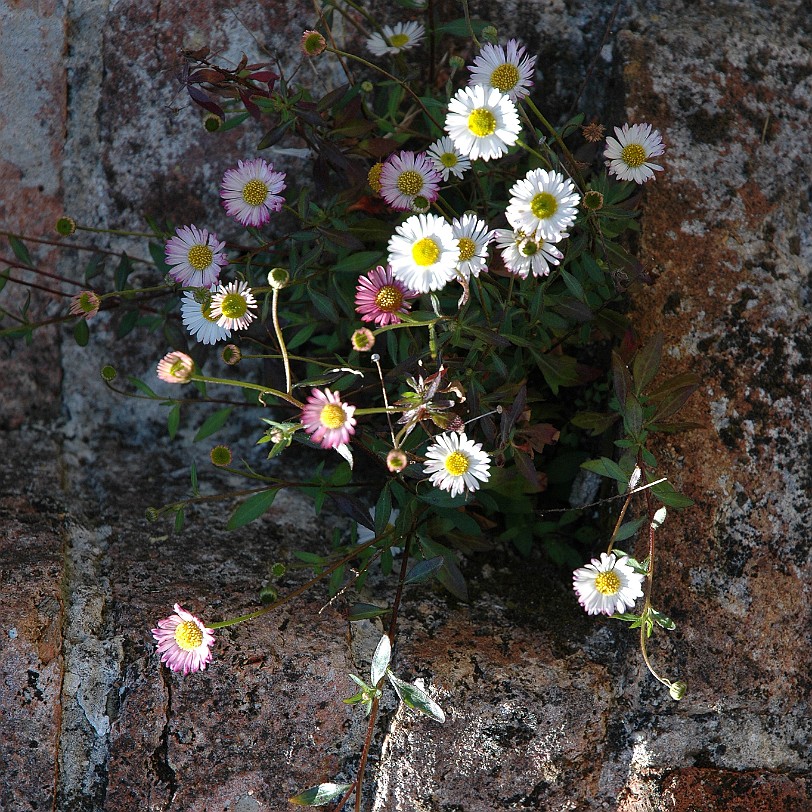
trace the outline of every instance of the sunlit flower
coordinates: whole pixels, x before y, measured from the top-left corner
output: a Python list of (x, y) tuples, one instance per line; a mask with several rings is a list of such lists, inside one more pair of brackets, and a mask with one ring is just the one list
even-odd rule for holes
[(225, 285), (219, 285), (211, 298), (211, 316), (217, 320), (217, 325), (230, 330), (245, 330), (257, 315), (249, 311), (257, 308), (257, 303), (246, 281), (235, 281)]
[(191, 357), (184, 353), (176, 350), (165, 355), (158, 364), (156, 370), (158, 378), (168, 383), (179, 384), (189, 383), (194, 372), (194, 363)]
[(311, 30), (304, 30), (300, 44), (301, 49), (304, 55), (310, 57), (314, 57), (319, 55), (326, 49), (326, 41), (323, 35), (317, 31)]
[(74, 295), (71, 299), (70, 314), (75, 315), (82, 316), (85, 320), (89, 320), (99, 312), (101, 299), (94, 291), (86, 290)]
[(427, 150), (427, 154), (432, 161), (435, 169), (441, 173), (443, 181), (447, 181), (450, 173), (458, 178), (462, 178), (465, 171), (471, 168), (470, 160), (457, 149), (449, 136), (443, 136), (432, 144)]
[(507, 220), (514, 229), (537, 238), (554, 242), (560, 241), (564, 233), (575, 220), (580, 197), (575, 191), (574, 184), (558, 172), (535, 169), (528, 172), (524, 178), (515, 182), (510, 190), (511, 197), (506, 212)]
[(460, 89), (449, 102), (445, 128), (457, 149), (472, 160), (497, 158), (507, 152), (507, 148), (516, 143), (521, 127), (515, 104), (509, 97), (492, 88), (477, 85)]
[(506, 95), (513, 101), (517, 101), (528, 95), (533, 84), (533, 73), (536, 57), (527, 55), (525, 47), (512, 38), (505, 47), (486, 43), (482, 47), (480, 53), (474, 60), (474, 65), (468, 68), (472, 74), (468, 85), (482, 85), (493, 88)]
[(175, 236), (168, 240), (165, 246), (165, 257), (167, 264), (171, 266), (169, 274), (174, 280), (183, 285), (210, 288), (217, 284), (221, 266), (226, 265), (228, 261), (223, 251), (225, 244), (217, 239), (216, 235), (192, 225), (178, 228)]
[(651, 124), (624, 124), (622, 128), (614, 127), (617, 138), (607, 137), (607, 144), (604, 154), (609, 172), (622, 180), (631, 181), (641, 184), (654, 177), (654, 170), (662, 171), (663, 167), (648, 160), (663, 154), (665, 150), (661, 135), (658, 130), (652, 130)]
[(212, 314), (211, 301), (211, 295), (202, 289), (196, 292), (188, 291), (184, 293), (181, 309), (182, 320), (190, 334), (196, 338), (200, 343), (212, 345), (231, 336), (231, 331), (218, 325), (218, 319)]
[(409, 312), (411, 305), (410, 299), (418, 295), (409, 289), (401, 282), (393, 277), (390, 267), (378, 266), (374, 269), (370, 270), (366, 276), (359, 277), (355, 298), (356, 312), (361, 315), (361, 321), (375, 322), (379, 327), (402, 322), (400, 316)]
[(459, 257), (458, 270), (467, 280), (471, 275), (478, 277), (481, 271), (487, 269), (487, 250), (493, 234), (486, 223), (478, 218), (475, 214), (469, 212), (451, 222), (454, 235), (459, 241), (460, 256)]
[(366, 352), (371, 351), (375, 343), (375, 337), (371, 330), (367, 328), (360, 328), (355, 330), (351, 336), (351, 344), (354, 350), (361, 352)]
[(385, 24), (382, 28), (382, 34), (374, 33), (366, 42), (367, 47), (374, 55), (394, 54), (416, 45), (423, 37), (425, 33), (424, 26), (414, 21), (403, 23), (397, 23), (392, 27)]
[(400, 153), (390, 156), (384, 164), (380, 176), (380, 195), (388, 204), (397, 210), (404, 211), (411, 210), (413, 201), (419, 196), (424, 198), (430, 203), (437, 199), (441, 176), (425, 153), (415, 153), (411, 151), (401, 151)]
[(592, 559), (591, 563), (574, 571), (573, 576), (573, 587), (577, 594), (579, 602), (590, 615), (602, 613), (608, 615), (625, 612), (627, 608), (633, 607), (636, 599), (643, 596), (642, 583), (645, 576), (636, 572), (628, 563), (628, 556), (623, 555), (618, 558), (615, 554), (601, 553), (600, 559)]
[(563, 258), (563, 254), (550, 242), (527, 236), (520, 232), (513, 231), (509, 229), (497, 229), (494, 233), (494, 238), (499, 249), (504, 263), (507, 270), (525, 279), (531, 273), (535, 276), (548, 276), (552, 265), (558, 265)]
[(212, 659), (210, 648), (215, 642), (213, 630), (208, 628), (196, 617), (183, 609), (176, 603), (174, 607), (175, 613), (169, 617), (158, 621), (157, 628), (150, 630), (157, 643), (157, 651), (162, 654), (161, 661), (173, 671), (182, 671), (184, 675), (205, 669)]
[(481, 444), (468, 439), (465, 433), (449, 432), (437, 436), (434, 443), (427, 448), (427, 461), (424, 467), (424, 472), (435, 486), (443, 490), (449, 491), (452, 497), (462, 493), (466, 490), (474, 491), (480, 488), (480, 482), (486, 482), (490, 477), (490, 461), (487, 453), (483, 452)]
[(389, 261), (394, 277), (413, 290), (422, 293), (442, 288), (446, 283), (455, 277), (459, 254), (459, 245), (450, 224), (440, 216), (429, 214), (412, 215), (396, 229), (396, 233), (390, 239), (388, 245)]
[(273, 171), (273, 165), (260, 158), (244, 161), (238, 161), (238, 167), (226, 171), (223, 177), (220, 193), (227, 213), (243, 225), (257, 227), (269, 222), (271, 213), (279, 211), (285, 200), (279, 193), (286, 189), (285, 173)]
[(335, 448), (348, 443), (355, 430), (356, 420), (353, 416), (356, 407), (342, 402), (338, 392), (334, 393), (328, 388), (323, 391), (314, 388), (303, 409), (301, 421), (306, 432), (311, 435), (312, 441), (320, 443), (321, 447), (326, 449)]

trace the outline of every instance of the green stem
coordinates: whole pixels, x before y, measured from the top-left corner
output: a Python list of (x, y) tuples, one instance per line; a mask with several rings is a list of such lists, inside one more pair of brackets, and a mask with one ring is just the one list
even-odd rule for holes
[(524, 99), (525, 102), (552, 136), (565, 156), (570, 165), (571, 170), (577, 183), (582, 191), (587, 187), (580, 171), (576, 160), (556, 129), (550, 123), (538, 109), (529, 96)]
[(211, 383), (256, 390), (266, 395), (270, 395), (286, 401), (297, 408), (302, 409), (305, 405), (288, 394), (279, 391), (268, 387), (257, 384), (234, 380), (217, 378), (193, 374), (190, 379), (207, 383)]
[(272, 317), (275, 333), (282, 357), (285, 371), (286, 385), (286, 391), (289, 396), (292, 390), (291, 379), (290, 365), (286, 346), (278, 318), (278, 299), (279, 289), (274, 287), (272, 293)]

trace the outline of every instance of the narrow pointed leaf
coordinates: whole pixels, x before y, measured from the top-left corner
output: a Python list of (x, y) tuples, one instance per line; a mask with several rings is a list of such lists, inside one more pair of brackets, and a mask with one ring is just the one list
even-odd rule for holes
[(253, 495), (240, 504), (230, 518), (227, 524), (227, 529), (232, 530), (237, 529), (248, 524), (266, 512), (272, 505), (278, 489), (270, 489)]
[(391, 660), (391, 643), (388, 636), (384, 634), (379, 642), (372, 659), (370, 674), (371, 674), (371, 685), (376, 687), (385, 674)]
[(420, 712), (441, 723), (445, 722), (445, 715), (443, 711), (424, 690), (415, 685), (402, 680), (390, 672), (386, 673), (401, 700), (410, 708)]
[(289, 799), (290, 803), (300, 806), (319, 806), (324, 805), (341, 797), (353, 785), (349, 784), (339, 784), (328, 782), (308, 789)]

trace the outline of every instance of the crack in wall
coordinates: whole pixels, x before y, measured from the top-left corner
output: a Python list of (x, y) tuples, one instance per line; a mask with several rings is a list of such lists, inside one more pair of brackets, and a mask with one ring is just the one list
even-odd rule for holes
[(161, 666), (161, 675), (166, 693), (165, 714), (164, 722), (159, 741), (151, 756), (151, 764), (159, 781), (167, 787), (169, 798), (164, 808), (164, 812), (168, 812), (171, 808), (179, 786), (174, 769), (171, 766), (169, 758), (169, 744), (172, 716), (172, 691), (171, 674), (165, 666)]

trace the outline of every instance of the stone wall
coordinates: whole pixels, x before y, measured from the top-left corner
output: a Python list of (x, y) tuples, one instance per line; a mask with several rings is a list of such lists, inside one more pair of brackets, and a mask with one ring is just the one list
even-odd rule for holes
[[(674, 704), (647, 675), (628, 630), (583, 616), (562, 573), (550, 578), (544, 559), (467, 561), (473, 601), (462, 607), (427, 589), (405, 606), (397, 655), (400, 671), (426, 680), (449, 716), (443, 727), (391, 706), (384, 716), (367, 801), (376, 812), (526, 809), (767, 811), (811, 809), (810, 754), (810, 367), (812, 26), (806, 0), (729, 0), (707, 4), (639, 0), (620, 3), (605, 42), (613, 1), (507, 0), (471, 4), (484, 17), (489, 6), (504, 35), (518, 34), (538, 51), (550, 107), (562, 116), (574, 101), (586, 66), (598, 55), (582, 104), (590, 115), (650, 121), (666, 135), (666, 171), (646, 186), (640, 261), (658, 279), (633, 302), (642, 334), (664, 329), (672, 371), (696, 370), (704, 381), (688, 415), (707, 427), (666, 442), (657, 455), (697, 506), (669, 520), (661, 539), (657, 601), (679, 624), (654, 657), (691, 684), (685, 700)], [(184, 534), (144, 522), (145, 508), (187, 495), (189, 462), (201, 449), (165, 438), (164, 412), (147, 402), (113, 398), (97, 378), (101, 359), (146, 378), (163, 346), (125, 353), (112, 339), (115, 321), (100, 316), (86, 351), (58, 328), (37, 332), (32, 347), (4, 345), (0, 394), (1, 468), (0, 721), (5, 778), (0, 786), (2, 810), (278, 810), (291, 794), (315, 782), (353, 774), (363, 731), (362, 719), (339, 701), (353, 689), (345, 674), (362, 672), (375, 632), (348, 628), (339, 604), (326, 609), (318, 591), (266, 619), (221, 633), (214, 665), (191, 679), (159, 669), (148, 629), (178, 600), (214, 619), (256, 604), (257, 587), (292, 547), (320, 550), (329, 531), (296, 496), (280, 496), (269, 514), (236, 535), (225, 533), (223, 506), (202, 506), (189, 514)], [(204, 214), (215, 219), (217, 179), (234, 158), (252, 155), (257, 134), (208, 136), (173, 79), (179, 48), (207, 45), (227, 59), (268, 50), (292, 70), (300, 31), (313, 24), (311, 3), (61, 2), (5, 2), (0, 5), (0, 217), (1, 227), (50, 238), (54, 218), (65, 210), (84, 224), (140, 229), (144, 213), (186, 222)], [(44, 245), (37, 260), (75, 279), (81, 255), (61, 260)]]

